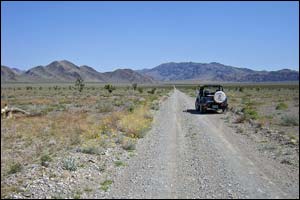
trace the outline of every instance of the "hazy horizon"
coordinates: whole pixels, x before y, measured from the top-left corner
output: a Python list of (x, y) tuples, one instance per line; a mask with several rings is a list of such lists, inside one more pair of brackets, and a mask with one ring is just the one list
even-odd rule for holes
[(226, 65), (257, 70), (275, 71), (282, 69), (290, 69), (299, 71), (299, 2), (1, 2), (1, 65), (27, 70), (38, 65), (47, 65), (56, 60), (67, 60), (79, 66), (84, 65), (92, 67), (99, 72), (112, 71), (118, 68), (147, 69), (169, 62), (188, 62), (205, 63), (216, 62)]

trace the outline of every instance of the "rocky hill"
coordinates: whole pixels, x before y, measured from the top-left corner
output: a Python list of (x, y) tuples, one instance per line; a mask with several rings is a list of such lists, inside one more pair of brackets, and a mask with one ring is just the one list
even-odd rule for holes
[(153, 79), (147, 76), (141, 74), (137, 72), (130, 69), (118, 69), (112, 72), (108, 72), (104, 73), (105, 77), (107, 77), (111, 82), (124, 83), (128, 82), (143, 83), (153, 83), (154, 81)]
[(249, 69), (245, 68), (241, 68), (225, 65), (218, 63), (214, 62), (210, 63), (203, 63), (185, 62), (177, 63), (171, 62), (162, 64), (154, 68), (150, 69), (139, 70), (138, 72), (152, 77), (156, 80), (163, 81), (190, 80), (214, 81), (229, 82), (257, 82), (280, 81), (299, 81), (299, 72), (297, 71), (286, 69), (275, 71), (256, 71)]

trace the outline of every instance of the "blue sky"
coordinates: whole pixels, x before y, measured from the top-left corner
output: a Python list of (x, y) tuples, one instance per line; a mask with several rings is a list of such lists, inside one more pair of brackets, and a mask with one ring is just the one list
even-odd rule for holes
[(165, 62), (182, 62), (189, 61), (206, 63), (207, 62), (217, 62), (238, 67), (245, 67), (258, 70), (275, 70), (286, 68), (299, 70), (299, 2), (293, 2), (1, 2), (1, 64), (22, 69), (27, 69), (39, 65), (46, 65), (55, 60), (68, 60), (78, 65), (88, 65), (101, 72), (113, 70), (117, 68), (130, 68), (134, 69), (151, 68)]

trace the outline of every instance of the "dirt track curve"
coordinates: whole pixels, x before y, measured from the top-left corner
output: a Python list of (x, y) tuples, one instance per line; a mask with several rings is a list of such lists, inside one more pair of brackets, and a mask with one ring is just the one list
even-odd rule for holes
[(288, 170), (284, 170), (271, 160), (265, 159), (258, 154), (251, 145), (243, 140), (242, 136), (239, 136), (229, 127), (222, 121), (223, 114), (199, 114), (194, 111), (194, 99), (176, 89), (166, 101), (162, 103), (161, 107), (154, 119), (153, 128), (144, 139), (140, 140), (137, 146), (137, 155), (131, 159), (128, 165), (118, 172), (114, 178), (114, 183), (106, 194), (105, 198), (299, 198), (299, 179), (291, 176)]

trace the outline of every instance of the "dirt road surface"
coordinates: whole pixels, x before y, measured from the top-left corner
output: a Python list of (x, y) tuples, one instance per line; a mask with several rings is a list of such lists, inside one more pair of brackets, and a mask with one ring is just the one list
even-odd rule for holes
[(255, 149), (255, 144), (245, 140), (242, 135), (238, 135), (223, 121), (224, 114), (209, 113), (205, 114), (200, 114), (194, 111), (194, 99), (174, 88), (172, 95), (162, 103), (161, 107), (154, 119), (153, 128), (144, 139), (140, 140), (137, 146), (137, 155), (131, 159), (127, 166), (118, 171), (109, 190), (106, 194), (105, 198), (299, 198), (299, 169), (293, 171), (283, 165), (277, 163), (273, 160), (267, 159)]

